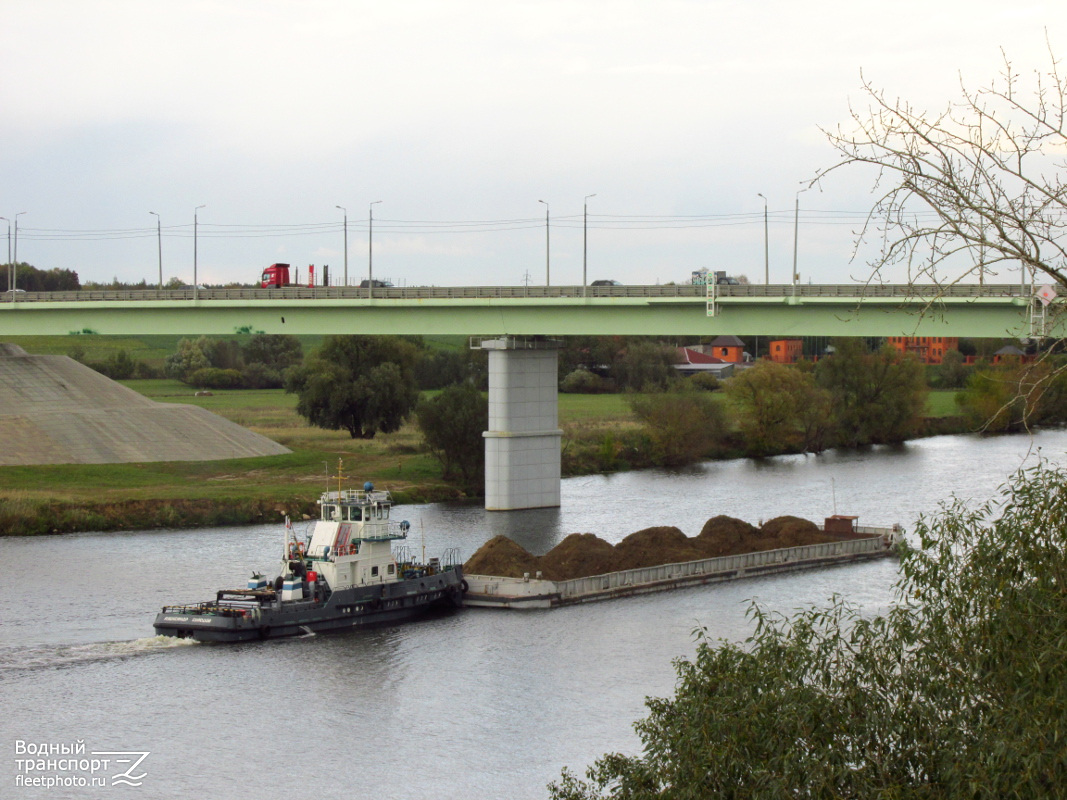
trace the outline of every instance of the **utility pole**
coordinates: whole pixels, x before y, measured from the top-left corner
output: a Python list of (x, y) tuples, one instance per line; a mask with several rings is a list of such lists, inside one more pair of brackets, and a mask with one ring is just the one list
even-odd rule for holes
[(10, 287), (13, 295), (12, 300), (15, 301), (15, 290), (17, 287), (17, 252), (18, 230), (18, 217), (26, 213), (25, 211), (16, 214), (14, 218), (14, 251), (10, 274), (11, 278), (10, 283)]
[(545, 204), (546, 208), (546, 287), (550, 286), (550, 253), (549, 210), (549, 205), (546, 201), (540, 200), (537, 202)]
[(193, 297), (194, 301), (198, 299), (198, 255), (197, 251), (198, 243), (198, 211), (207, 206), (201, 205), (194, 208), (194, 268)]
[(159, 214), (153, 211), (148, 211), (149, 214), (157, 216), (157, 237), (159, 256), (159, 289), (163, 290), (162, 252), (161, 247), (161, 223)]
[(369, 209), (368, 242), (368, 280), (369, 298), (373, 298), (374, 279), (373, 278), (373, 246), (372, 242), (373, 230), (373, 205), (381, 203), (382, 200), (370, 202)]
[(347, 235), (347, 209), (338, 205), (336, 207), (344, 212), (344, 286), (348, 287), (348, 258)]
[(8, 267), (9, 289), (11, 288), (11, 231), (11, 223), (9, 219), (5, 217), (0, 217), (0, 220), (8, 221), (7, 240), (7, 261), (6, 263)]
[(794, 246), (792, 280), (792, 291), (794, 298), (796, 295), (796, 290), (798, 277), (797, 268), (798, 232), (799, 226), (799, 194), (807, 190), (802, 188), (796, 193), (795, 202)]
[(768, 221), (768, 206), (766, 197), (761, 192), (757, 195), (764, 200), (765, 210), (764, 208), (765, 250), (765, 285), (769, 285), (769, 244)]
[(585, 197), (585, 201), (583, 204), (583, 297), (586, 296), (587, 278), (587, 200), (597, 195), (595, 193)]

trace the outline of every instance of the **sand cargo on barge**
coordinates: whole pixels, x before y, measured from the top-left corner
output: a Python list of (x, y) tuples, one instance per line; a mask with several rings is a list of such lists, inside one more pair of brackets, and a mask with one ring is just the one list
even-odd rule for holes
[(559, 581), (542, 579), (540, 572), (517, 577), (468, 574), (464, 576), (469, 588), (463, 597), (466, 607), (524, 609), (550, 608), (734, 580), (888, 557), (895, 554), (897, 544), (903, 540), (903, 532), (898, 524), (888, 528), (855, 525), (855, 517), (836, 516), (828, 518), (819, 530), (828, 534), (841, 534), (840, 540), (651, 566)]

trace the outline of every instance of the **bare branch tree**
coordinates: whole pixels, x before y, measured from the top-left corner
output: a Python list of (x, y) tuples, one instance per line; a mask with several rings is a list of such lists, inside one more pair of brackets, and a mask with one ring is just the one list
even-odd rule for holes
[(883, 281), (889, 268), (906, 267), (908, 281), (944, 285), (962, 282), (984, 282), (986, 275), (1010, 275), (1020, 264), (1032, 275), (1042, 273), (1055, 283), (1067, 284), (1067, 152), (1067, 82), (1049, 45), (1050, 66), (1045, 72), (1035, 71), (1026, 83), (1005, 55), (1002, 72), (990, 87), (972, 90), (960, 78), (960, 98), (938, 115), (920, 111), (904, 100), (889, 100), (883, 91), (864, 79), (863, 87), (870, 104), (865, 111), (850, 107), (852, 125), (824, 131), (843, 160), (818, 174), (813, 184), (845, 166), (862, 163), (877, 168), (876, 200), (857, 239), (857, 251), (865, 244), (876, 243), (880, 253), (871, 263), (871, 282)]

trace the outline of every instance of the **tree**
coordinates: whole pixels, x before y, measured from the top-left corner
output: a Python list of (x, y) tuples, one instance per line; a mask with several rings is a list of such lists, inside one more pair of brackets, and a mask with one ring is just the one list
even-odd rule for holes
[(624, 353), (613, 365), (615, 380), (619, 389), (635, 391), (664, 391), (677, 376), (677, 372), (672, 366), (678, 361), (675, 349), (667, 345), (649, 341), (634, 341), (629, 344)]
[(414, 411), (425, 441), (433, 454), (442, 463), (444, 479), (461, 483), (469, 493), (476, 493), (483, 484), (485, 464), (485, 447), (483, 434), (488, 428), (488, 401), (473, 384), (468, 382), (447, 387), (433, 400), (422, 399)]
[(78, 273), (70, 270), (55, 268), (47, 270), (39, 269), (25, 262), (21, 262), (16, 265), (16, 287), (29, 292), (44, 292), (71, 291), (81, 289)]
[(240, 349), (243, 365), (241, 369), (244, 384), (251, 388), (279, 388), (284, 386), (284, 373), (286, 369), (300, 363), (303, 357), (302, 346), (298, 338), (291, 335), (276, 335), (257, 333), (241, 345)]
[(821, 450), (825, 427), (818, 424), (820, 419), (827, 420), (829, 405), (829, 393), (815, 385), (814, 376), (786, 365), (768, 361), (761, 361), (728, 380), (725, 389), (726, 396), (730, 399), (749, 453), (758, 456), (787, 452), (799, 448)]
[(183, 338), (179, 340), (176, 352), (165, 359), (165, 372), (168, 377), (181, 379), (195, 371), (213, 366), (211, 358), (213, 347), (213, 341), (204, 335), (195, 339), (189, 338)]
[(922, 365), (911, 355), (904, 355), (887, 346), (872, 354), (861, 339), (836, 339), (834, 354), (818, 361), (815, 371), (816, 383), (829, 393), (831, 410), (841, 443), (848, 446), (901, 442), (912, 436), (918, 428), (925, 410), (927, 391)]
[(377, 432), (389, 433), (397, 430), (414, 408), (418, 397), (413, 375), (413, 367), (417, 357), (417, 348), (412, 344), (394, 337), (376, 336), (332, 336), (325, 340), (323, 346), (301, 365), (290, 369), (285, 379), (285, 391), (298, 394), (297, 411), (313, 425), (330, 430), (347, 430), (352, 438), (373, 438)]
[(1067, 283), (1067, 245), (1064, 240), (1064, 222), (1067, 217), (1067, 187), (1062, 172), (1067, 144), (1067, 80), (1049, 46), (1050, 63), (1044, 72), (1035, 71), (1027, 82), (1006, 58), (1001, 76), (987, 88), (972, 89), (961, 82), (960, 97), (940, 113), (930, 115), (901, 100), (893, 100), (864, 79), (863, 88), (870, 104), (867, 110), (851, 110), (852, 125), (825, 132), (843, 160), (820, 174), (816, 182), (845, 165), (872, 165), (877, 171), (878, 195), (858, 241), (878, 240), (880, 253), (872, 263), (875, 281), (891, 265), (906, 264), (908, 281), (952, 282), (995, 274), (999, 264), (1006, 271), (1020, 263), (1057, 283)]
[(241, 345), (241, 354), (245, 365), (259, 363), (280, 373), (289, 367), (300, 363), (303, 357), (302, 345), (297, 337), (291, 335), (258, 333), (253, 335)]
[(971, 370), (966, 366), (964, 355), (958, 350), (953, 349), (944, 353), (941, 363), (937, 369), (937, 378), (941, 389), (960, 388), (964, 385)]
[(807, 797), (972, 799), (1061, 797), (1067, 778), (1067, 590), (1067, 471), (1040, 466), (1014, 476), (994, 500), (978, 508), (957, 499), (915, 525), (916, 549), (903, 548), (894, 606), (883, 615), (866, 616), (839, 599), (785, 618), (751, 606), (755, 632), (742, 644), (711, 640), (700, 628), (695, 658), (675, 661), (678, 680), (674, 697), (646, 700), (650, 715), (635, 726), (644, 746), (641, 755), (608, 754), (597, 761), (583, 780), (568, 771), (549, 789), (555, 800)]
[(1057, 424), (1067, 421), (1067, 374), (1047, 359), (1029, 363), (1015, 362), (979, 369), (970, 377), (964, 390), (958, 393), (956, 399), (968, 421), (977, 429), (991, 433), (1020, 432), (1042, 424)]
[(634, 415), (643, 423), (652, 449), (652, 461), (658, 465), (677, 466), (692, 463), (708, 455), (710, 450), (721, 439), (725, 427), (723, 411), (719, 403), (705, 391), (687, 389), (683, 391), (630, 396), (629, 402)]

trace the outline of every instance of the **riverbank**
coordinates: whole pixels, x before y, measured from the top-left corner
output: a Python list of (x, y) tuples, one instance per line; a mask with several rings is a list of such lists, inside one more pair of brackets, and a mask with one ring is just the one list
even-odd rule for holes
[[(326, 485), (326, 475), (343, 458), (346, 472), (356, 481), (370, 480), (391, 490), (397, 503), (422, 503), (471, 499), (442, 479), (440, 465), (422, 446), (420, 433), (410, 422), (394, 434), (380, 435), (371, 440), (352, 440), (347, 433), (310, 428), (295, 412), (295, 397), (278, 390), (231, 391), (195, 398), (188, 387), (176, 381), (148, 380), (122, 382), (156, 401), (196, 404), (279, 442), (294, 451), (288, 455), (223, 461), (87, 465), (58, 465), (0, 468), (0, 536), (159, 528), (177, 528), (280, 522), (287, 514), (295, 519), (316, 514), (315, 500)], [(624, 449), (625, 432), (638, 429), (623, 395), (560, 395), (560, 424), (564, 431), (563, 473), (566, 477), (655, 466), (639, 448)], [(927, 435), (964, 432), (961, 421), (951, 415), (944, 397), (933, 394)], [(711, 455), (722, 459), (746, 456), (735, 443)]]

